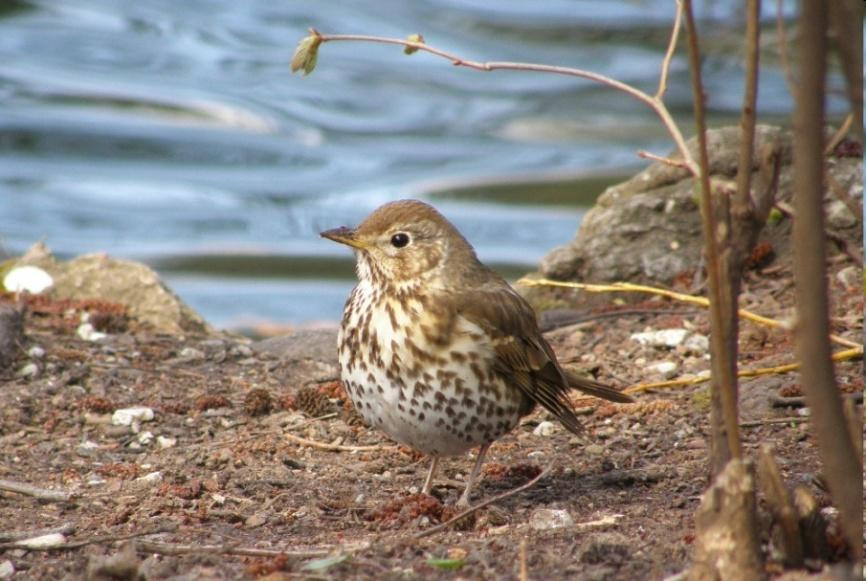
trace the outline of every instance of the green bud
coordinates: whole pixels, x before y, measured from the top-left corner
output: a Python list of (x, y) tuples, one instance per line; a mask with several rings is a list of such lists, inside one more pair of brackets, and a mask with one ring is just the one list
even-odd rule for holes
[[(407, 41), (415, 43), (424, 44), (424, 37), (420, 34), (412, 34), (407, 37)], [(413, 54), (418, 51), (417, 47), (406, 46), (404, 49), (404, 54), (409, 55)]]
[(303, 69), (303, 75), (309, 75), (315, 68), (318, 56), (318, 50), (322, 40), (320, 36), (314, 34), (304, 38), (299, 42), (292, 59), (291, 64), (291, 70), (293, 73)]
[(784, 216), (782, 212), (777, 208), (772, 208), (769, 213), (767, 220), (767, 225), (775, 225), (779, 223)]

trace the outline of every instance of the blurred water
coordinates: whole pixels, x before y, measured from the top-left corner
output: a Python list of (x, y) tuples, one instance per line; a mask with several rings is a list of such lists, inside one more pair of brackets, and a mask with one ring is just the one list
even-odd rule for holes
[[(582, 80), (536, 74), (471, 72), (421, 53), (408, 58), (394, 47), (337, 42), (322, 47), (317, 71), (308, 78), (289, 75), (288, 60), (309, 25), (324, 32), (363, 33), (403, 37), (420, 31), (430, 43), (479, 60), (524, 60), (589, 68), (649, 90), (655, 86), (674, 6), (669, 0), (553, 0), (548, 2), (459, 0), (300, 2), (232, 1), (2, 0), (0, 9), (0, 244), (7, 253), (18, 253), (42, 238), (62, 257), (100, 250), (153, 263), (182, 296), (217, 326), (232, 325), (245, 318), (297, 323), (337, 319), (350, 285), (347, 250), (317, 238), (318, 230), (357, 222), (382, 201), (425, 194), (439, 181), (484, 177), (501, 179), (552, 172), (620, 173), (639, 164), (635, 150), (669, 151), (671, 143), (649, 112), (628, 98)], [(599, 190), (565, 192), (559, 206), (535, 206), (530, 184), (522, 203), (505, 205), (484, 197), (436, 201), (477, 247), (482, 258), (512, 270), (529, 269), (546, 251), (571, 239), (582, 214), (578, 201)], [(741, 101), (739, 52), (735, 41), (742, 27), (740, 1), (708, 0), (696, 3), (708, 38), (705, 68), (711, 114), (716, 124), (732, 120)], [(760, 109), (769, 118), (787, 116), (792, 104), (773, 58), (764, 61)], [(688, 131), (690, 97), (683, 53), (673, 63), (668, 103)], [(330, 268), (340, 256), (343, 268)]]

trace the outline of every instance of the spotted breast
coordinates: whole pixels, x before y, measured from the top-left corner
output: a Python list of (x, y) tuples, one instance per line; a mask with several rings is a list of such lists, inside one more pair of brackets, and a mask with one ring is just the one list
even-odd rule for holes
[(355, 406), (369, 424), (382, 430), (395, 440), (432, 456), (458, 455), (471, 448), (490, 443), (511, 430), (526, 413), (528, 404), (517, 390), (508, 389), (493, 369), (494, 348), (488, 336), (475, 324), (458, 315), (444, 330), (445, 319), (433, 306), (441, 301), (415, 293), (388, 297), (363, 279), (349, 298), (339, 337), (339, 360), (343, 382)]

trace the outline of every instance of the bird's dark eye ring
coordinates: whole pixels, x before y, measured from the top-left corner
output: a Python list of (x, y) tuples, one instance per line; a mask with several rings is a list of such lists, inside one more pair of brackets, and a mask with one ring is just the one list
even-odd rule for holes
[(398, 232), (391, 237), (391, 243), (394, 247), (399, 248), (404, 247), (409, 244), (410, 240), (409, 235), (402, 232)]

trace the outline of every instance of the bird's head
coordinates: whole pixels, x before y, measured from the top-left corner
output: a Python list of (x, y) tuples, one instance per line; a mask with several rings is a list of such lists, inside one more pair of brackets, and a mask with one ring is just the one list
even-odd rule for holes
[(374, 286), (404, 288), (441, 284), (442, 280), (458, 280), (469, 270), (480, 266), (472, 247), (452, 224), (430, 205), (416, 200), (402, 200), (382, 205), (371, 214), (355, 229), (343, 227), (322, 232), (321, 236), (352, 247), (356, 252), (358, 263), (358, 275), (362, 282), (371, 282)]

